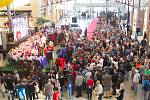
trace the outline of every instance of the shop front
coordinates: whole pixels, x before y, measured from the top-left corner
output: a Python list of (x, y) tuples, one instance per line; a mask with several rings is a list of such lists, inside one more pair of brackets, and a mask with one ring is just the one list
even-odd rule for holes
[[(29, 27), (32, 28), (36, 25), (34, 25), (35, 21), (34, 23), (35, 19), (34, 21), (35, 18), (31, 16), (31, 12), (33, 11), (29, 10), (12, 10), (11, 13), (12, 18), (13, 17), (19, 15), (27, 14), (29, 23)], [(0, 30), (4, 30), (7, 31), (9, 27), (8, 18), (7, 11), (5, 10), (0, 10)]]

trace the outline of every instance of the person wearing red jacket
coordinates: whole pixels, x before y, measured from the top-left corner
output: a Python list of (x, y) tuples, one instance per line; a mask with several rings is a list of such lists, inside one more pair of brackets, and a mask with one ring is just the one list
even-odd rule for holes
[(59, 94), (61, 93), (58, 92), (58, 88), (55, 88), (52, 99), (55, 100), (59, 100), (60, 99), (60, 95)]
[(92, 100), (92, 91), (94, 84), (94, 79), (93, 81), (92, 77), (89, 77), (91, 78), (86, 81), (87, 87), (87, 95), (89, 100)]
[(59, 67), (59, 71), (62, 70), (64, 70), (65, 63), (65, 59), (63, 58), (57, 58), (55, 64)]

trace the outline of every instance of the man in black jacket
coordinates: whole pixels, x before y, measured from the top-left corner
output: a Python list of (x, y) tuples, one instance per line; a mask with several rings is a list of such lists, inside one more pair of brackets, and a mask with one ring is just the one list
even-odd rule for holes
[(120, 72), (123, 76), (124, 78), (125, 72), (125, 63), (123, 58), (120, 58), (120, 60), (118, 64), (118, 72)]
[(4, 84), (5, 84), (7, 88), (9, 93), (8, 98), (8, 100), (10, 100), (10, 94), (12, 96), (12, 100), (14, 100), (15, 90), (14, 92), (15, 88), (14, 90), (15, 86), (13, 78), (13, 76), (12, 76), (8, 74), (7, 79), (6, 79)]
[(61, 90), (61, 97), (65, 96), (64, 95), (65, 83), (64, 84), (65, 79), (63, 73), (63, 72), (59, 74), (59, 79)]
[(116, 95), (116, 90), (117, 86), (118, 76), (117, 72), (114, 70), (114, 72), (112, 76), (112, 88), (113, 92), (112, 90), (112, 95)]
[(125, 80), (128, 81), (129, 75), (129, 71), (133, 70), (132, 69), (132, 67), (129, 61), (130, 60), (128, 60), (124, 62), (125, 64)]

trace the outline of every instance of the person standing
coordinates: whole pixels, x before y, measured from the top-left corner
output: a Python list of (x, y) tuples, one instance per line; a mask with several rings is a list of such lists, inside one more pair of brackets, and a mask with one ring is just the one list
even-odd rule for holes
[(61, 90), (60, 88), (61, 96), (62, 98), (64, 95), (65, 84), (64, 79), (65, 81), (64, 74), (65, 73), (61, 72), (59, 74), (59, 79)]
[(131, 65), (129, 60), (125, 61), (125, 66), (126, 64), (125, 71), (125, 78), (124, 76), (126, 82), (127, 81), (129, 80), (129, 73), (132, 69), (132, 65)]
[(87, 91), (88, 99), (91, 100), (92, 98), (92, 90), (94, 86), (94, 81), (91, 76), (90, 79), (88, 79), (86, 83), (87, 85)]
[(2, 77), (0, 77), (0, 92), (4, 98), (5, 96), (4, 91), (3, 93), (1, 86), (2, 88)]
[(104, 75), (102, 79), (104, 88), (104, 98), (111, 98), (112, 97), (111, 94), (112, 80), (111, 76), (107, 73), (109, 72), (104, 72)]
[(120, 60), (118, 64), (118, 72), (120, 72), (124, 77), (125, 73), (125, 63), (123, 58), (120, 58)]
[(20, 80), (16, 86), (17, 93), (19, 100), (26, 100), (27, 99), (26, 96), (25, 87), (24, 82)]
[(75, 84), (77, 88), (77, 96), (75, 97), (79, 97), (78, 98), (82, 96), (82, 86), (84, 78), (83, 77), (80, 72), (79, 74), (78, 72), (78, 75), (76, 77)]
[(71, 98), (73, 94), (73, 83), (69, 78), (67, 82), (67, 87), (68, 97)]
[(144, 79), (142, 81), (142, 100), (149, 100), (148, 97), (150, 90), (150, 79), (149, 81), (148, 76), (144, 76)]
[(117, 100), (123, 100), (124, 92), (124, 79), (123, 78), (119, 78), (118, 80), (116, 94)]
[(35, 100), (35, 85), (36, 85), (34, 81), (32, 80), (30, 76), (28, 77), (27, 88), (29, 99), (30, 100)]
[(7, 53), (6, 50), (2, 50), (3, 58), (4, 61), (6, 58)]
[(7, 79), (6, 79), (4, 84), (5, 84), (7, 88), (9, 93), (8, 98), (8, 100), (10, 100), (10, 94), (12, 96), (12, 100), (14, 100), (15, 92), (15, 84), (13, 78), (10, 74), (8, 74)]
[(44, 95), (46, 96), (45, 100), (52, 100), (53, 90), (54, 87), (53, 84), (52, 84), (50, 79), (48, 79), (48, 83), (46, 85), (45, 83), (44, 90)]
[(37, 98), (38, 100), (39, 98), (38, 93), (40, 92), (39, 85), (38, 81), (36, 79), (35, 81), (35, 85), (36, 83), (35, 88), (35, 95)]
[(118, 78), (118, 75), (115, 69), (112, 76), (112, 95), (116, 95), (116, 90)]
[(57, 87), (55, 87), (54, 92), (52, 96), (52, 100), (60, 100), (60, 94)]
[(84, 36), (87, 37), (87, 26), (85, 29)]
[(57, 92), (59, 95), (60, 98), (60, 89), (61, 89), (59, 80), (57, 79), (56, 78), (55, 85), (54, 87), (57, 88)]
[(98, 97), (98, 100), (102, 100), (103, 90), (103, 88), (99, 80), (97, 82), (96, 80), (95, 92)]
[(132, 95), (136, 96), (137, 94), (138, 88), (138, 84), (140, 80), (140, 73), (139, 75), (138, 70), (135, 70), (135, 73), (133, 77), (133, 87), (134, 91)]

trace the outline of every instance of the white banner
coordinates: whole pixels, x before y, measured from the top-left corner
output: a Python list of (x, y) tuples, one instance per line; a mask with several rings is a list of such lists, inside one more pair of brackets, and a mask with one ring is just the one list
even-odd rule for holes
[(14, 35), (14, 42), (15, 42), (28, 35), (28, 19), (26, 15), (22, 15), (12, 18), (12, 24)]

